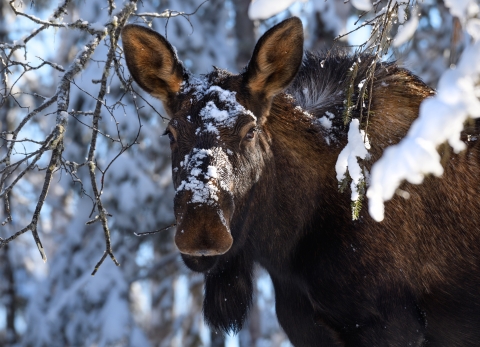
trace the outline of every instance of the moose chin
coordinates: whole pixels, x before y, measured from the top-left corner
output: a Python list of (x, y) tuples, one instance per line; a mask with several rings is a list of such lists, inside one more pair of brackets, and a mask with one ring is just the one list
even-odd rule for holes
[[(294, 346), (376, 346), (479, 346), (480, 340), (480, 141), (466, 141), (468, 135), (479, 136), (479, 124), (470, 124), (463, 133), (467, 149), (460, 154), (448, 153), (447, 145), (438, 149), (444, 157), (444, 175), (441, 179), (428, 177), (422, 185), (403, 184), (401, 188), (410, 194), (408, 201), (397, 196), (387, 203), (384, 222), (375, 222), (368, 214), (366, 205), (352, 221), (350, 197), (340, 192), (335, 167), (338, 156), (347, 143), (349, 128), (355, 125), (365, 130), (368, 121), (369, 153), (361, 162), (366, 173), (381, 156), (385, 148), (400, 141), (418, 115), (421, 102), (435, 93), (415, 75), (391, 62), (382, 62), (367, 54), (349, 55), (336, 49), (325, 55), (304, 52), (302, 23), (298, 18), (290, 18), (273, 27), (260, 38), (246, 67), (239, 75), (217, 68), (205, 75), (195, 76), (187, 71), (172, 46), (164, 37), (148, 28), (136, 25), (127, 25), (122, 32), (125, 57), (130, 73), (139, 86), (162, 101), (170, 120), (165, 132), (170, 140), (177, 226), (175, 242), (187, 267), (205, 274), (204, 317), (211, 327), (227, 332), (238, 332), (242, 327), (252, 302), (254, 264), (266, 269), (273, 282), (278, 320)], [(358, 108), (348, 106), (361, 103), (360, 87), (374, 61), (377, 67), (371, 83), (371, 108), (368, 117), (362, 117)], [(343, 117), (347, 106), (352, 118), (349, 124)]]

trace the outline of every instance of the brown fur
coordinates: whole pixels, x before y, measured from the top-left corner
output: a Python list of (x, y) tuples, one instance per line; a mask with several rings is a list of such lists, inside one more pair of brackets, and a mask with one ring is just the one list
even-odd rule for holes
[[(179, 63), (172, 46), (163, 37), (157, 33), (144, 27), (131, 25), (124, 28), (122, 32), (122, 38), (125, 56), (128, 68), (134, 79), (143, 89), (167, 103), (172, 95), (178, 93), (184, 78), (183, 66)], [(157, 44), (158, 40), (162, 42), (162, 46)]]
[[(236, 75), (217, 69), (205, 77), (202, 85), (189, 75), (178, 94), (169, 94), (168, 107), (172, 119), (167, 130), (171, 139), (173, 178), (176, 190), (175, 211), (178, 220), (189, 220), (182, 243), (177, 242), (187, 267), (205, 273), (204, 313), (207, 322), (214, 328), (237, 331), (242, 327), (252, 301), (253, 265), (257, 262), (268, 271), (274, 284), (277, 315), (280, 323), (295, 346), (433, 346), (477, 346), (480, 339), (480, 205), (477, 200), (479, 195), (480, 151), (478, 141), (467, 141), (467, 135), (476, 135), (479, 131), (477, 124), (471, 124), (461, 137), (469, 147), (464, 153), (450, 154), (445, 145), (440, 148), (445, 162), (445, 172), (442, 178), (427, 177), (422, 185), (402, 184), (401, 189), (411, 194), (408, 200), (396, 196), (386, 204), (385, 220), (380, 223), (373, 221), (364, 205), (358, 221), (352, 221), (349, 195), (339, 193), (335, 170), (337, 157), (346, 144), (348, 127), (344, 126), (342, 116), (346, 91), (350, 82), (349, 69), (353, 63), (361, 61), (354, 86), (359, 84), (373, 58), (368, 56), (350, 57), (338, 51), (329, 58), (306, 53), (300, 66), (302, 47), (301, 22), (294, 18), (283, 22), (266, 33), (259, 41), (244, 74)], [(414, 75), (392, 63), (378, 63), (373, 89), (372, 113), (368, 119), (368, 132), (371, 144), (370, 155), (363, 163), (368, 170), (388, 146), (401, 140), (418, 114), (421, 101), (434, 93)], [(206, 130), (208, 121), (203, 115), (209, 102), (222, 110), (232, 109), (217, 90), (235, 92), (236, 102), (257, 117), (256, 122), (246, 110), (239, 113), (232, 127), (219, 126), (218, 134)], [(177, 188), (194, 176), (204, 183), (210, 182), (219, 186), (218, 201), (210, 204), (192, 204), (189, 192)], [(192, 156), (197, 150), (218, 149), (228, 157), (224, 166), (217, 165), (221, 158), (213, 155), (192, 161)], [(234, 242), (224, 254), (215, 250), (225, 244), (223, 227), (229, 228)], [(315, 121), (327, 113), (335, 114), (330, 131)], [(170, 53), (164, 40), (157, 40), (152, 50)], [(216, 164), (221, 172), (216, 179), (207, 175), (208, 168)], [(151, 79), (140, 73), (132, 72), (136, 80)], [(163, 95), (165, 86), (159, 85), (153, 95)], [(217, 216), (221, 212), (226, 218), (226, 224), (219, 223)], [(217, 256), (191, 256), (216, 251)], [(193, 175), (191, 169), (194, 165), (203, 173)], [(208, 242), (198, 241), (206, 235), (211, 237)], [(215, 237), (221, 228), (223, 237)], [(358, 110), (354, 110), (354, 117), (359, 118)], [(135, 70), (137, 62), (130, 62)]]
[[(283, 90), (285, 85), (292, 80), (298, 70), (301, 62), (303, 51), (303, 29), (301, 25), (294, 26), (280, 24), (277, 30), (271, 31), (260, 39), (259, 43), (253, 53), (250, 65), (245, 75), (245, 83), (252, 95), (263, 95), (268, 99)], [(264, 49), (257, 49), (264, 46)], [(277, 73), (282, 70), (282, 73)]]

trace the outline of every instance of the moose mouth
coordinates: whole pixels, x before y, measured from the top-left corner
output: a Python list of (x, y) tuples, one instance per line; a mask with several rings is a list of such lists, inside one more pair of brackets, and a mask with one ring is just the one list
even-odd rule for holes
[(194, 256), (185, 254), (181, 254), (184, 263), (187, 267), (193, 271), (203, 273), (208, 271), (214, 268), (217, 263), (219, 256)]
[(218, 256), (225, 254), (229, 251), (233, 243), (233, 239), (229, 229), (224, 225), (220, 223), (216, 223), (216, 228), (202, 226), (202, 221), (192, 221), (196, 228), (187, 228), (185, 224), (190, 223), (183, 223), (179, 225), (175, 237), (175, 242), (187, 267), (194, 271), (200, 272), (204, 272), (213, 268), (218, 260)]
[(175, 235), (175, 243), (180, 252), (187, 267), (194, 271), (201, 272), (207, 271), (214, 267), (217, 261), (218, 257), (228, 252), (233, 244), (233, 238), (230, 229), (231, 216), (234, 209), (233, 197), (223, 191), (218, 191), (218, 201), (201, 203), (196, 202), (192, 202), (193, 192), (189, 190), (177, 190), (174, 206), (177, 222), (177, 229)]
[(203, 209), (199, 205), (194, 211), (198, 211), (203, 218), (195, 219), (186, 218), (177, 226), (177, 230), (175, 236), (175, 243), (181, 254), (181, 256), (186, 266), (193, 271), (203, 273), (214, 269), (220, 257), (229, 255), (234, 241), (228, 224), (224, 224), (225, 220), (221, 221), (215, 218), (219, 214), (208, 214), (212, 209)]
[(223, 212), (211, 206), (202, 204), (188, 204), (182, 209), (185, 213), (177, 213), (177, 229), (175, 235), (175, 243), (182, 255), (183, 260), (186, 266), (192, 270), (198, 272), (206, 272), (214, 267), (219, 257), (229, 251), (233, 244), (233, 238), (230, 231), (229, 224), (223, 216)]

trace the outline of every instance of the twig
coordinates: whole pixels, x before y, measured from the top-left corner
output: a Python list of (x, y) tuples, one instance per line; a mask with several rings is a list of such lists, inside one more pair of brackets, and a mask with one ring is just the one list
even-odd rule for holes
[(135, 16), (139, 17), (166, 18), (167, 20), (165, 26), (165, 38), (168, 38), (167, 33), (167, 28), (169, 20), (174, 17), (181, 16), (185, 18), (189, 23), (191, 27), (193, 34), (193, 26), (190, 20), (190, 16), (195, 15), (200, 8), (204, 4), (210, 0), (205, 0), (196, 8), (194, 12), (190, 13), (181, 12), (172, 10), (166, 10), (161, 13), (148, 12), (136, 14)]
[(178, 224), (174, 223), (170, 225), (160, 229), (153, 231), (140, 233), (134, 232), (134, 235), (139, 237), (144, 236), (155, 234), (169, 229), (176, 226)]
[(98, 127), (100, 118), (101, 110), (103, 104), (101, 100), (105, 98), (107, 81), (110, 67), (114, 57), (116, 49), (115, 49), (121, 30), (129, 16), (134, 10), (133, 2), (123, 8), (123, 10), (114, 18), (118, 21), (118, 25), (110, 29), (111, 45), (108, 53), (104, 71), (101, 80), (101, 84), (97, 99), (96, 105), (93, 116), (92, 125), (92, 136), (90, 144), (90, 149), (88, 155), (87, 163), (89, 168), (90, 177), (95, 200), (97, 208), (104, 233), (106, 245), (106, 249), (102, 257), (95, 267), (92, 276), (95, 275), (108, 254), (116, 266), (120, 266), (114, 255), (111, 246), (110, 232), (107, 219), (107, 214), (101, 199), (101, 190), (99, 191), (96, 179), (96, 167), (94, 159), (97, 141)]
[[(14, 1), (10, 1), (10, 5), (17, 15), (22, 15), (43, 26), (35, 31), (20, 44), (13, 45), (5, 62), (2, 57), (2, 62), (5, 66), (4, 71), (4, 80), (8, 71), (8, 66), (21, 65), (25, 72), (42, 67), (44, 65), (49, 65), (64, 73), (58, 86), (55, 95), (47, 99), (38, 107), (24, 118), (13, 132), (9, 133), (11, 138), (6, 138), (7, 144), (7, 154), (0, 162), (5, 164), (1, 178), (0, 191), (4, 191), (0, 195), (5, 201), (5, 209), (7, 213), (7, 219), (4, 223), (11, 220), (9, 201), (9, 193), (24, 175), (35, 168), (38, 161), (46, 151), (52, 150), (52, 155), (46, 170), (43, 186), (31, 222), (27, 226), (8, 238), (0, 240), (0, 248), (4, 246), (27, 231), (31, 231), (43, 260), (46, 261), (46, 256), (37, 229), (38, 221), (43, 205), (48, 194), (48, 190), (55, 171), (62, 166), (62, 155), (64, 147), (63, 140), (68, 122), (68, 110), (70, 90), (70, 83), (77, 74), (84, 69), (87, 63), (100, 43), (107, 34), (107, 30), (87, 30), (94, 36), (82, 51), (78, 53), (73, 63), (66, 71), (54, 64), (44, 60), (38, 67), (33, 67), (27, 64), (12, 62), (10, 58), (15, 50), (22, 46), (35, 35), (49, 26), (60, 26), (50, 22), (43, 21), (18, 11), (14, 5)], [(57, 114), (55, 130), (50, 134), (37, 151), (26, 155), (23, 159), (11, 165), (10, 160), (15, 144), (24, 140), (17, 140), (18, 135), (22, 128), (35, 116), (55, 102), (57, 103)], [(123, 9), (118, 13), (118, 17), (113, 16), (107, 24), (110, 29), (110, 35), (114, 34), (117, 41), (120, 32), (117, 21), (119, 17), (122, 27), (129, 16), (135, 10), (136, 1), (134, 0), (125, 5)], [(98, 192), (94, 192), (97, 199), (96, 203), (99, 208), (103, 226), (107, 238), (107, 252), (118, 266), (118, 263), (112, 253), (110, 244), (108, 226), (106, 219), (106, 213), (101, 204)], [(7, 178), (25, 161), (34, 156), (33, 160), (12, 182), (5, 190), (4, 186)], [(93, 114), (96, 125), (92, 129), (95, 140), (97, 131), (101, 105), (97, 104), (96, 110)], [(66, 0), (54, 13), (53, 18), (58, 18), (71, 0)], [(106, 80), (104, 75), (102, 87), (104, 92)], [(106, 62), (106, 66), (110, 66), (111, 59)], [(104, 94), (99, 95), (99, 100), (103, 99)], [(4, 81), (5, 91), (7, 91), (7, 85)], [(81, 26), (86, 24), (77, 22), (76, 23)], [(102, 260), (97, 267), (101, 264)]]

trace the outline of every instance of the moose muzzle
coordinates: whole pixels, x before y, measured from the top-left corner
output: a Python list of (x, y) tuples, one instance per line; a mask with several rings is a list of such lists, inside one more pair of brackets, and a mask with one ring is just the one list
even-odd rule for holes
[(193, 256), (212, 256), (224, 254), (231, 248), (233, 241), (228, 224), (222, 210), (215, 206), (211, 206), (203, 204), (190, 204), (183, 205), (182, 211), (177, 214), (177, 229), (175, 237), (175, 242), (181, 253)]
[(194, 149), (184, 165), (184, 173), (186, 174), (177, 189), (174, 201), (174, 206), (177, 223), (177, 229), (175, 237), (175, 242), (181, 253), (192, 256), (212, 256), (224, 254), (231, 248), (233, 240), (230, 230), (230, 220), (234, 209), (233, 196), (229, 189), (231, 166), (223, 150), (217, 147), (208, 149)]

